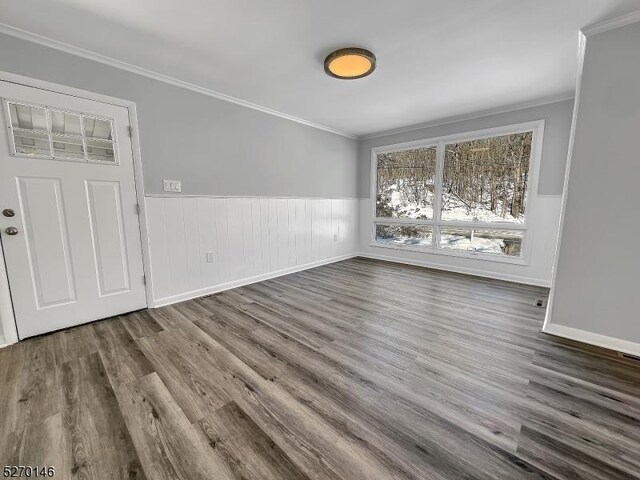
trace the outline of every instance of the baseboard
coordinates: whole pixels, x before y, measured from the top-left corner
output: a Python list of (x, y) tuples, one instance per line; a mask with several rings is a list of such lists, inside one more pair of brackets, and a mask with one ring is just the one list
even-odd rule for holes
[(603, 335), (571, 327), (545, 322), (542, 328), (542, 332), (548, 334), (565, 338), (600, 347), (640, 357), (640, 344)]
[(250, 277), (208, 287), (154, 300), (152, 308), (155, 308), (172, 304), (203, 296), (208, 295), (243, 286), (290, 274), (309, 269), (349, 259), (360, 255), (354, 253), (343, 255), (284, 269), (268, 273)]
[(7, 339), (3, 339), (2, 342), (1, 344), (0, 342), (0, 349), (2, 349), (10, 346), (16, 343), (18, 343), (18, 342), (17, 338), (15, 341), (7, 341)]
[(396, 257), (371, 253), (360, 252), (357, 256), (391, 262), (424, 267), (433, 269), (446, 271), (493, 279), (506, 281), (523, 284), (550, 288), (551, 282), (549, 280), (525, 277), (514, 275), (491, 272), (469, 268), (446, 265), (439, 264), (427, 261), (411, 260), (403, 259)]

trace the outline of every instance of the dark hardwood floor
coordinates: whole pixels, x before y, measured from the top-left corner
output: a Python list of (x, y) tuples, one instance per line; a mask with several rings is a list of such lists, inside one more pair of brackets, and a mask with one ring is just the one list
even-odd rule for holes
[(234, 479), (257, 480), (316, 479), (619, 479), (640, 478), (640, 364), (611, 352), (539, 333), (545, 311), (532, 305), (534, 298), (548, 294), (545, 289), (371, 260), (353, 259), (179, 304), (131, 314), (25, 341), (0, 351), (0, 465), (55, 465), (58, 478), (151, 479)]

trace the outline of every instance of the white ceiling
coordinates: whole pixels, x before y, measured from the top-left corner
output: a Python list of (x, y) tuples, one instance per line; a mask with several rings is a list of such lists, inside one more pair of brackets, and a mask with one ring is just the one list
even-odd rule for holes
[[(191, 83), (356, 136), (571, 94), (574, 90), (578, 28), (640, 9), (640, 0), (210, 0), (2, 0), (0, 22)], [(345, 46), (369, 47), (378, 57), (378, 68), (371, 77), (354, 81), (341, 81), (328, 77), (323, 70), (323, 58), (333, 50)]]

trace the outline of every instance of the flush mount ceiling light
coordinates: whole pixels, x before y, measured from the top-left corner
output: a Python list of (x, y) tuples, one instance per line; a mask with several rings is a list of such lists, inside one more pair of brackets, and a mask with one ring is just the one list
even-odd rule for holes
[(365, 49), (353, 48), (345, 48), (337, 50), (328, 55), (325, 60), (324, 65), (325, 72), (330, 76), (341, 79), (358, 79), (369, 75), (375, 70), (376, 64), (376, 56), (371, 52)]

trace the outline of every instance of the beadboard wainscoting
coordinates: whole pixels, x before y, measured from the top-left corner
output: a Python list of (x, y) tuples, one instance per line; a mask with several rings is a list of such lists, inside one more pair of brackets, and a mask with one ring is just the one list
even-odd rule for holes
[(153, 296), (153, 306), (160, 306), (258, 281), (354, 256), (357, 250), (358, 236), (358, 199), (272, 198), (226, 198), (199, 196), (147, 196), (145, 200), (151, 264), (151, 281)]

